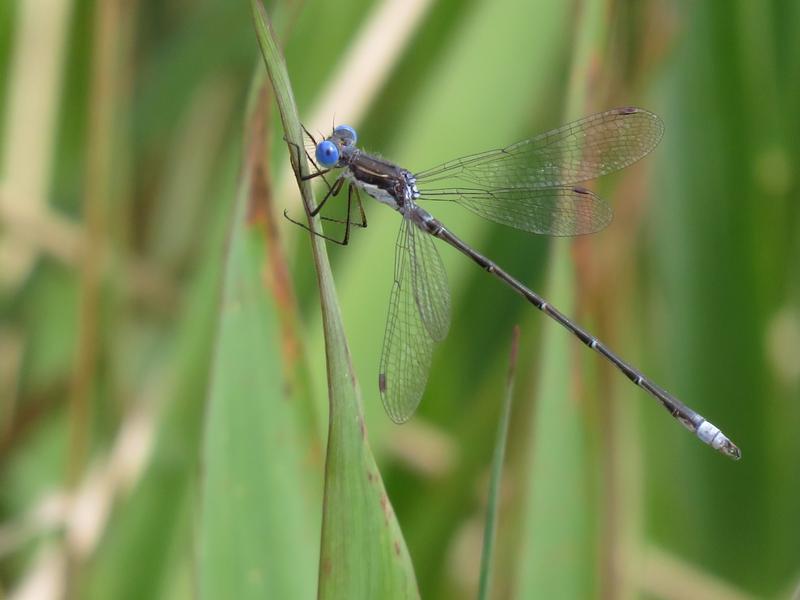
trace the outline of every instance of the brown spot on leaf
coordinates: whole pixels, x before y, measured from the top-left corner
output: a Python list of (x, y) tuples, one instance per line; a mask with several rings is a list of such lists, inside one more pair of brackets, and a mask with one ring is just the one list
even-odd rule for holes
[(247, 221), (249, 225), (265, 225), (269, 228), (269, 209), (271, 201), (271, 185), (267, 157), (266, 143), (271, 105), (271, 95), (269, 86), (265, 84), (260, 88), (257, 104), (247, 128), (249, 134), (246, 147), (245, 168), (249, 171), (250, 187), (248, 200)]
[(322, 575), (326, 577), (330, 576), (332, 569), (331, 561), (327, 558), (323, 558), (321, 562), (320, 568), (321, 568)]
[(266, 260), (262, 270), (262, 277), (278, 306), (285, 380), (289, 379), (300, 354), (301, 343), (297, 324), (296, 303), (287, 261), (283, 253), (273, 204), (272, 187), (269, 165), (270, 154), (266, 142), (269, 136), (272, 94), (270, 86), (266, 83), (260, 88), (256, 107), (246, 128), (248, 134), (246, 143), (245, 160), (246, 177), (250, 184), (247, 211), (247, 222), (249, 227), (260, 229), (267, 244)]
[(388, 524), (392, 515), (392, 508), (387, 496), (384, 491), (381, 495), (380, 500), (381, 507), (383, 511), (386, 524)]

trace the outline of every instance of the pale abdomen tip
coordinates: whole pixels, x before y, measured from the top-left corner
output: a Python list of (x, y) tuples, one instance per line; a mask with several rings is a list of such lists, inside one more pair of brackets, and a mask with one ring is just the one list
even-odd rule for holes
[(704, 442), (725, 455), (735, 460), (741, 459), (741, 452), (737, 446), (718, 428), (708, 421), (704, 421), (696, 430), (697, 436)]

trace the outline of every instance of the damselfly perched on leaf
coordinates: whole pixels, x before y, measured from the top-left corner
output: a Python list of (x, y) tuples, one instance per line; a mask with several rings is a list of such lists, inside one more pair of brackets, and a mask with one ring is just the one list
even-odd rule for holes
[[(320, 203), (313, 211), (312, 217), (347, 184), (347, 214), (343, 239), (324, 238), (347, 245), (351, 225), (367, 227), (359, 190), (396, 210), (403, 216), (396, 244), (394, 275), (377, 384), (386, 411), (392, 420), (401, 424), (414, 414), (426, 386), (434, 345), (446, 337), (450, 323), (450, 299), (445, 270), (432, 238), (443, 240), (481, 266), (610, 362), (628, 378), (659, 401), (669, 413), (704, 442), (736, 460), (741, 456), (738, 448), (718, 428), (621, 359), (605, 345), (489, 259), (475, 251), (418, 204), (423, 200), (452, 201), (487, 219), (533, 233), (566, 236), (596, 232), (611, 222), (611, 207), (581, 183), (629, 166), (649, 153), (663, 137), (663, 123), (655, 114), (630, 106), (593, 115), (507, 147), (462, 157), (416, 173), (358, 149), (356, 130), (346, 125), (335, 127), (331, 135), (318, 143), (314, 140), (317, 171), (307, 178), (322, 176), (335, 168), (341, 171)], [(358, 207), (360, 222), (351, 221), (353, 203)]]

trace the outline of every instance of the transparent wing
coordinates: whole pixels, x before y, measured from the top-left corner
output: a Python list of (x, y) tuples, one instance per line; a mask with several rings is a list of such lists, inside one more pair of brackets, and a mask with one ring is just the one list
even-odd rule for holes
[(659, 142), (663, 134), (663, 122), (654, 114), (638, 108), (629, 107), (615, 109), (590, 116), (504, 148), (463, 157), (415, 174), (418, 183), (428, 183), (444, 179), (458, 179), (489, 188), (524, 188), (565, 187), (592, 179), (626, 167), (649, 153)]
[(533, 233), (560, 236), (587, 234), (601, 230), (609, 224), (613, 215), (611, 207), (589, 189), (577, 187), (488, 189), (455, 188), (421, 190), (422, 198), (427, 200), (452, 201), (491, 221)]
[(379, 371), (379, 390), (386, 412), (395, 423), (407, 422), (417, 408), (426, 386), (435, 342), (446, 336), (450, 320), (450, 303), (445, 274), (441, 260), (429, 236), (420, 231), (408, 220), (404, 218), (397, 239), (395, 261), (395, 278), (391, 294)]
[(421, 319), (432, 339), (436, 342), (442, 341), (447, 335), (450, 324), (450, 298), (446, 271), (432, 237), (409, 224), (407, 235), (412, 259), (412, 288)]

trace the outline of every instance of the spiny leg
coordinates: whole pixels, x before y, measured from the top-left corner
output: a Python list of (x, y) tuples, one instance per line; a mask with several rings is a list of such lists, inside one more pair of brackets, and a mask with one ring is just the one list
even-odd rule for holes
[(330, 188), (328, 192), (320, 203), (310, 212), (310, 216), (314, 217), (318, 215), (325, 204), (329, 198), (334, 197), (338, 195), (341, 189), (344, 182), (344, 177), (340, 176), (334, 183)]
[[(344, 182), (344, 177), (340, 176), (326, 194), (317, 206), (309, 212), (309, 216), (313, 217), (317, 216), (330, 197), (338, 195)], [(287, 211), (285, 209), (284, 215), (287, 219), (295, 223), (298, 222), (288, 217)]]
[[(355, 195), (356, 202), (360, 212), (361, 222), (348, 221), (350, 224), (361, 228), (367, 228), (367, 221), (365, 212), (361, 200), (359, 192), (357, 187), (351, 185), (348, 193), (351, 193)], [(338, 223), (345, 223), (345, 221), (343, 220), (326, 217), (321, 217), (322, 220)]]
[(350, 220), (352, 204), (352, 198), (353, 186), (349, 184), (348, 189), (348, 194), (347, 207), (345, 228), (345, 232), (342, 244), (344, 246), (348, 245), (351, 226), (351, 222)]
[[(309, 153), (304, 149), (303, 149), (307, 157), (316, 170), (315, 172), (307, 175), (299, 175), (299, 179), (302, 181), (306, 181), (321, 176), (330, 189), (330, 185), (324, 177), (325, 174), (331, 171), (331, 169), (321, 170)], [(299, 165), (300, 159), (300, 148), (298, 144), (287, 139), (285, 134), (283, 138), (289, 147), (295, 150), (297, 152), (294, 163)]]
[(367, 221), (365, 211), (362, 204), (359, 191), (357, 187), (351, 185), (350, 187), (355, 195), (361, 218), (361, 223), (356, 225), (362, 228), (367, 228)]
[[(288, 216), (288, 211), (284, 209), (284, 217), (291, 222), (301, 227), (314, 235), (341, 245), (347, 245), (349, 241), (351, 202), (350, 194), (348, 194), (347, 219), (348, 224), (346, 224), (345, 234), (343, 240), (339, 240), (313, 230), (305, 224), (295, 220)], [(335, 182), (318, 206), (314, 210), (309, 213), (311, 217), (317, 216), (324, 205), (330, 197), (338, 195), (344, 182), (344, 177), (340, 176)]]

